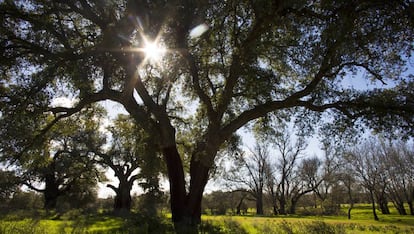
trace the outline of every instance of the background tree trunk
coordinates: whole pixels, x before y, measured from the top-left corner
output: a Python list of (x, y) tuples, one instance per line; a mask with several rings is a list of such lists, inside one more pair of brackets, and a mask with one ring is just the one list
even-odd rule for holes
[(347, 215), (348, 220), (351, 220), (351, 212), (353, 208), (353, 205), (352, 205), (348, 208)]
[(115, 199), (114, 205), (114, 209), (115, 213), (129, 213), (131, 209), (132, 201), (131, 197), (130, 192), (131, 189), (125, 186), (121, 186), (117, 189), (117, 193)]
[(259, 194), (258, 195), (256, 199), (256, 214), (258, 215), (262, 215), (264, 214), (263, 205), (263, 197), (261, 193)]
[(290, 209), (289, 213), (292, 214), (296, 214), (296, 209), (297, 203), (299, 200), (299, 198), (295, 199), (291, 199)]
[(370, 190), (370, 197), (372, 205), (372, 209), (374, 217), (374, 220), (378, 221), (379, 219), (377, 215), (376, 210), (374, 195), (372, 190)]
[(413, 202), (411, 201), (409, 201), (408, 204), (410, 212), (410, 215), (414, 215), (414, 209)]
[(380, 193), (377, 197), (377, 201), (379, 208), (380, 209), (382, 214), (390, 214), (389, 208), (388, 205), (388, 201), (386, 197), (386, 194), (384, 192), (380, 192)]
[(57, 200), (60, 194), (58, 186), (58, 184), (56, 183), (54, 175), (46, 175), (45, 178), (45, 188), (43, 193), (44, 199), (44, 207), (47, 211), (48, 210), (56, 209), (57, 205)]
[(286, 200), (283, 194), (280, 196), (279, 203), (280, 207), (279, 210), (279, 214), (285, 215), (287, 214), (286, 211)]

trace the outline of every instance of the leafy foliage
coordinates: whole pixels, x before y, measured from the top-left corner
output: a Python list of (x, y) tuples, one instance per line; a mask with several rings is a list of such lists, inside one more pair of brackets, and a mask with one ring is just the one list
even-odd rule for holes
[[(92, 104), (104, 100), (110, 100), (120, 103), (132, 117), (156, 142), (165, 159), (170, 182), (173, 221), (196, 223), (200, 221), (199, 217), (202, 194), (218, 152), (235, 134), (237, 130), (260, 118), (267, 117), (271, 120), (295, 120), (309, 126), (324, 124), (324, 113), (346, 128), (362, 123), (378, 130), (399, 131), (407, 136), (413, 135), (414, 114), (412, 91), (413, 78), (409, 63), (413, 50), (413, 3), (409, 1), (356, 1), (326, 0), (285, 2), (279, 1), (178, 1), (173, 4), (166, 1), (1, 1), (0, 9), (3, 14), (0, 18), (1, 86), (1, 121), (5, 126), (1, 131), (1, 157), (25, 151), (57, 123)], [(168, 54), (155, 64), (149, 62), (143, 48), (147, 41), (155, 41), (168, 48)], [(342, 82), (356, 77), (390, 85), (365, 89), (344, 86)], [(53, 97), (64, 96), (77, 100), (72, 107), (51, 107)], [(192, 151), (183, 158), (178, 149), (177, 136), (192, 140), (188, 147)], [(202, 23), (208, 24), (208, 30), (196, 38), (190, 36), (191, 29)], [(183, 161), (186, 157), (189, 162), (189, 187), (187, 184)]]

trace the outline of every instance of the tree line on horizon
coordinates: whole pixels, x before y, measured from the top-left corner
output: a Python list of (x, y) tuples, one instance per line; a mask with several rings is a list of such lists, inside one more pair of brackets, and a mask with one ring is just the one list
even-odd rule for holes
[[(351, 211), (355, 203), (364, 202), (371, 203), (374, 218), (378, 219), (376, 212), (377, 208), (383, 214), (389, 214), (389, 203), (391, 202), (400, 215), (414, 214), (413, 204), (414, 196), (414, 146), (411, 139), (403, 140), (387, 138), (383, 136), (357, 137), (359, 144), (333, 140), (321, 142), (323, 155), (306, 155), (305, 151), (307, 144), (303, 136), (294, 133), (294, 129), (281, 128), (279, 132), (261, 132), (256, 129), (256, 144), (253, 149), (243, 150), (237, 147), (227, 151), (218, 161), (215, 171), (211, 176), (218, 186), (216, 191), (204, 195), (203, 213), (224, 214), (229, 210), (238, 215), (245, 213), (248, 208), (254, 208), (257, 215), (269, 214), (278, 215), (296, 214), (298, 207), (319, 207), (322, 214), (338, 214), (341, 203), (349, 206), (348, 217), (351, 218)], [(4, 201), (3, 210), (22, 207), (16, 204), (20, 196), (25, 196), (20, 187), (24, 185), (41, 196), (33, 195), (29, 206), (51, 210), (62, 210), (66, 203), (66, 210), (93, 207), (103, 207), (118, 214), (126, 214), (133, 210), (153, 216), (159, 214), (160, 207), (164, 208), (169, 198), (168, 192), (160, 189), (160, 181), (165, 175), (165, 167), (157, 156), (145, 135), (133, 135), (134, 122), (122, 113), (104, 132), (98, 126), (104, 110), (97, 108), (98, 116), (93, 116), (92, 111), (85, 119), (82, 115), (68, 119), (52, 131), (50, 137), (39, 151), (33, 151), (31, 157), (19, 159), (18, 170), (2, 170), (0, 180), (1, 197)], [(97, 198), (97, 182), (106, 183), (114, 192), (114, 196), (108, 200)], [(133, 204), (134, 197), (131, 193), (134, 182), (138, 184), (145, 192), (139, 196), (139, 206)], [(119, 181), (118, 186), (107, 182), (103, 171), (109, 169)], [(108, 201), (112, 202), (111, 208), (107, 207)]]
[(210, 194), (209, 207), (221, 207), (213, 202), (222, 200), (222, 204), (227, 203), (220, 209), (222, 214), (226, 209), (232, 209), (234, 214), (240, 214), (240, 208), (245, 202), (253, 204), (257, 215), (269, 214), (278, 215), (295, 214), (299, 206), (320, 207), (320, 213), (331, 214), (338, 214), (341, 203), (348, 206), (348, 218), (351, 219), (351, 212), (355, 203), (367, 202), (371, 204), (374, 219), (378, 221), (377, 210), (384, 214), (390, 214), (389, 205), (392, 204), (400, 215), (414, 215), (414, 165), (414, 145), (411, 139), (397, 139), (376, 135), (357, 137), (353, 142), (325, 141), (321, 144), (322, 151), (321, 155), (306, 155), (306, 140), (295, 137), (285, 129), (283, 134), (267, 136), (271, 139), (263, 142), (257, 141), (255, 147), (244, 152), (237, 152), (235, 156), (227, 158), (227, 163), (217, 175), (223, 190)]

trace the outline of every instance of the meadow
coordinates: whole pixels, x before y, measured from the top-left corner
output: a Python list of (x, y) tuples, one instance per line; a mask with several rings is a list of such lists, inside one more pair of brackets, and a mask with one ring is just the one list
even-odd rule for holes
[[(302, 216), (298, 215), (278, 216), (265, 216), (259, 217), (251, 214), (243, 216), (237, 216), (223, 215), (219, 216), (207, 215), (203, 215), (199, 233), (242, 234), (281, 233), (291, 234), (292, 233), (322, 234), (338, 233), (408, 233), (414, 233), (414, 216), (410, 215), (403, 216), (394, 214), (388, 215), (383, 215), (379, 214), (380, 221), (373, 221), (372, 214), (369, 205), (359, 205), (352, 212), (353, 218), (349, 221), (345, 215), (331, 216)], [(159, 217), (145, 217), (136, 213), (126, 216), (115, 216), (103, 213), (90, 215), (84, 214), (77, 210), (73, 210), (64, 214), (49, 213), (38, 211), (30, 213), (22, 211), (9, 213), (1, 216), (0, 227), (0, 234), (13, 234), (17, 233), (26, 234), (62, 234), (66, 233), (77, 234), (131, 233), (174, 233), (172, 224), (169, 220), (169, 214), (163, 214)]]

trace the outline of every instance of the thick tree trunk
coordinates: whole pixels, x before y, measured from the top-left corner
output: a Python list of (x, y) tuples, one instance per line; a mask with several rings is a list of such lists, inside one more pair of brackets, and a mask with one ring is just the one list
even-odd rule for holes
[(116, 195), (114, 199), (114, 206), (113, 204), (114, 213), (120, 215), (128, 214), (131, 210), (132, 202), (131, 194), (130, 194), (134, 180), (128, 181), (128, 175), (124, 174), (121, 171), (123, 170), (114, 170), (116, 176), (120, 182), (119, 183), (118, 187), (116, 187), (110, 184), (106, 186), (110, 188), (116, 193)]
[(44, 196), (44, 209), (49, 210), (51, 210), (56, 209), (57, 205), (57, 202), (58, 196), (55, 192), (47, 191), (45, 189)]
[(130, 193), (131, 188), (127, 188), (129, 187), (124, 185), (124, 186), (120, 184), (119, 188), (117, 190), (115, 199), (114, 204), (114, 209), (115, 213), (121, 214), (130, 212), (131, 208), (132, 201)]
[(45, 178), (45, 188), (43, 193), (44, 199), (44, 209), (49, 210), (56, 209), (57, 204), (57, 200), (60, 194), (58, 186), (58, 184), (56, 183), (54, 175), (46, 175)]
[(191, 181), (188, 195), (186, 194), (183, 168), (181, 159), (176, 147), (168, 147), (163, 149), (163, 152), (167, 166), (170, 185), (171, 206), (172, 218), (177, 233), (198, 233), (198, 226), (201, 221), (201, 204), (203, 192), (208, 179), (209, 166), (203, 164), (202, 160), (197, 160), (196, 157), (192, 157), (190, 171)]
[(170, 193), (172, 218), (173, 222), (180, 222), (184, 215), (186, 194), (185, 185), (184, 174), (182, 162), (179, 154), (175, 146), (171, 146), (163, 148), (163, 154), (167, 167), (170, 186)]

